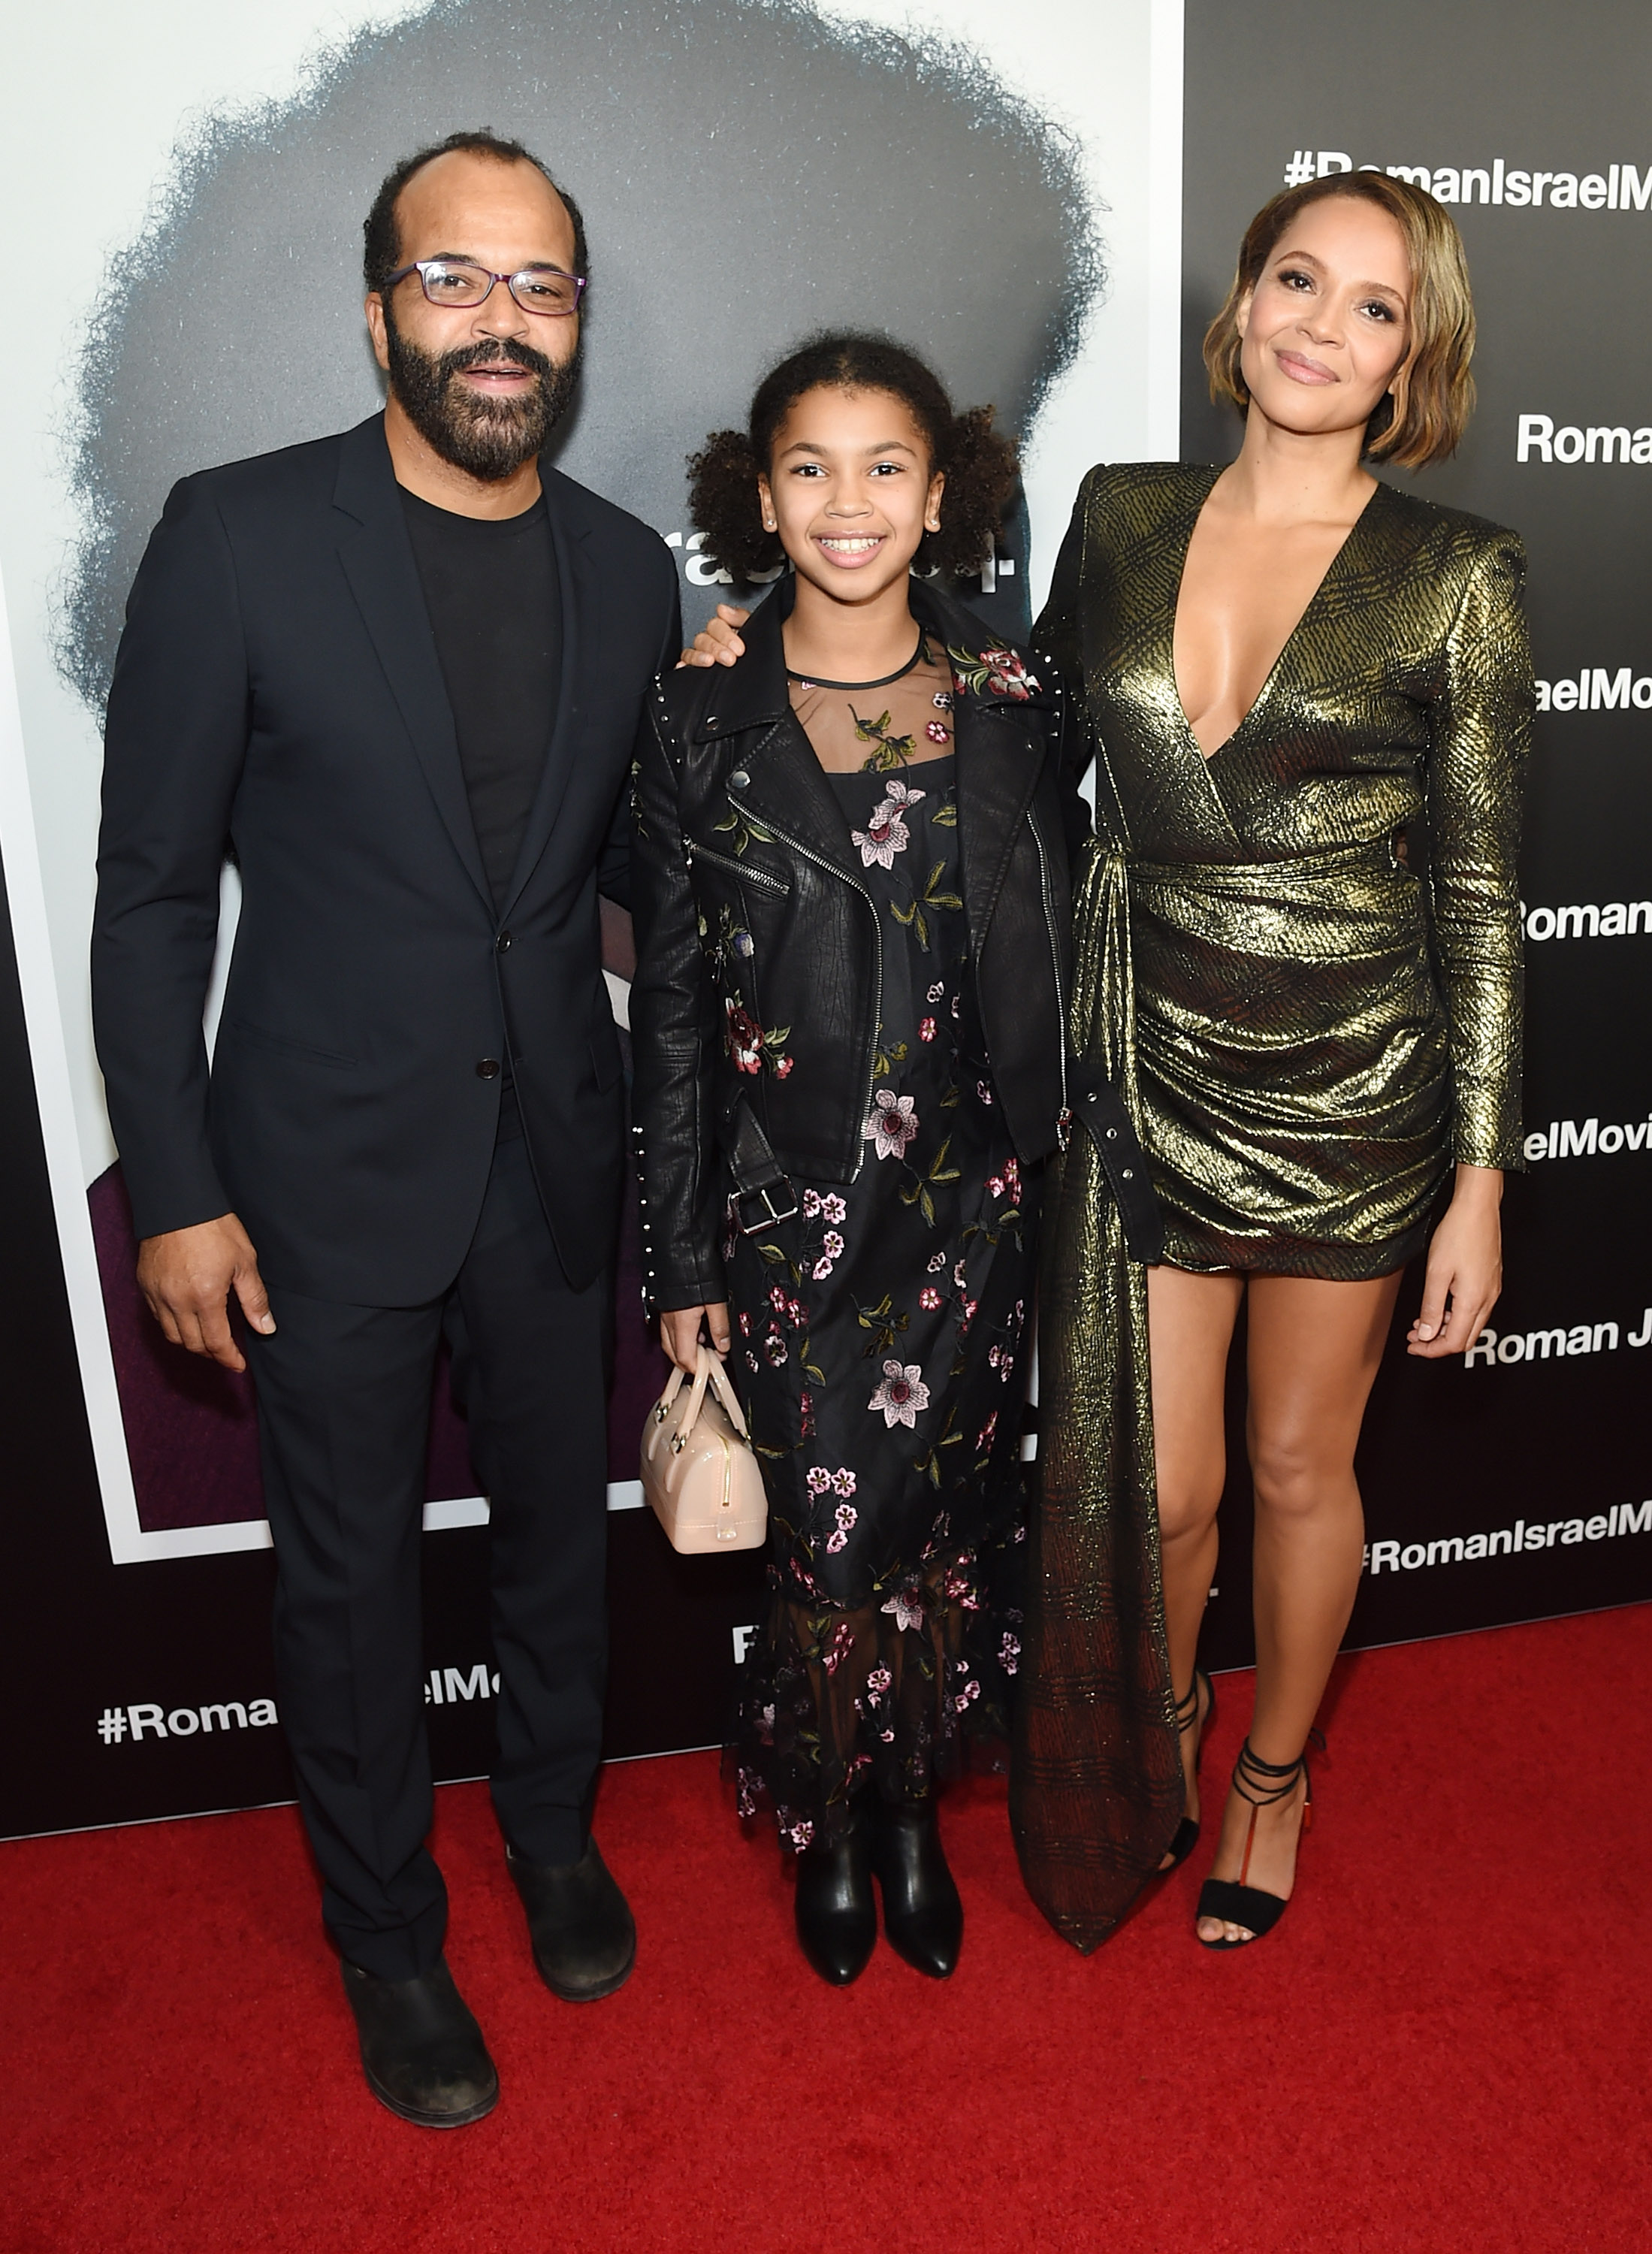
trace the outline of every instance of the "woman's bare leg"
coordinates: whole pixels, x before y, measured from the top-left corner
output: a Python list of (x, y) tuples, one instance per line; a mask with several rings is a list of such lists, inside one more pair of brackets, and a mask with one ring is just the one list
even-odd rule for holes
[[(1198, 1636), (1215, 1567), (1217, 1550), (1216, 1514), (1225, 1480), (1224, 1392), (1226, 1367), (1243, 1283), (1236, 1274), (1202, 1275), (1160, 1265), (1148, 1270), (1149, 1325), (1152, 1374), (1152, 1394), (1164, 1592), (1173, 1689), (1183, 1700), (1194, 1681)], [(1180, 1736), (1188, 1816), (1197, 1821), (1200, 1807), (1194, 1762), (1199, 1731), (1189, 1727)]]
[[(1362, 1568), (1365, 1527), (1353, 1460), (1364, 1410), (1382, 1352), (1400, 1281), (1396, 1276), (1360, 1284), (1270, 1276), (1250, 1279), (1249, 1316), (1249, 1445), (1255, 1485), (1254, 1612), (1257, 1655), (1256, 1698), (1250, 1741), (1259, 1760), (1278, 1765), (1292, 1763), (1304, 1748), (1351, 1612)], [(1286, 1801), (1257, 1810), (1247, 1883), (1288, 1900), (1292, 1887), (1304, 1791), (1300, 1786)], [(1229, 1793), (1213, 1877), (1238, 1880), (1252, 1808), (1238, 1793)], [(1248, 1929), (1217, 1920), (1200, 1920), (1200, 1938), (1239, 1938)]]

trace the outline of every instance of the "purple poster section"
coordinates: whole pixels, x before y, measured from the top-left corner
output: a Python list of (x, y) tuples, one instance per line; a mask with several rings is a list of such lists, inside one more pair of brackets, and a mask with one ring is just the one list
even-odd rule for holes
[[(93, 1183), (88, 1196), (116, 1377), (141, 1524), (146, 1531), (241, 1522), (264, 1516), (250, 1381), (166, 1344), (144, 1306), (133, 1278), (136, 1253), (129, 1202), (117, 1165)], [(638, 1218), (634, 1198), (625, 1211), (618, 1272), (614, 1379), (609, 1403), (609, 1477), (616, 1482), (635, 1480), (639, 1437), (646, 1410), (663, 1385), (667, 1364), (640, 1320)], [(443, 1501), (474, 1496), (481, 1490), (470, 1465), (465, 1423), (451, 1396), (444, 1348), (434, 1390), (427, 1473), (426, 1500)]]

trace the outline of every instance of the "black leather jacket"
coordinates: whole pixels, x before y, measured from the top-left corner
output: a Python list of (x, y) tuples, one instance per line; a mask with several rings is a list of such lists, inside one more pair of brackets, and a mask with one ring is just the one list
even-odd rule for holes
[[(734, 668), (681, 668), (655, 684), (635, 778), (632, 890), (639, 961), (630, 1003), (635, 1061), (634, 1124), (642, 1186), (646, 1295), (654, 1311), (725, 1299), (720, 1248), (730, 1192), (747, 1191), (746, 1218), (759, 1223), (791, 1195), (788, 1175), (848, 1182), (864, 1163), (880, 998), (882, 934), (836, 800), (788, 702), (780, 630), (794, 590), (786, 579), (743, 629), (747, 652)], [(960, 850), (976, 998), (996, 1091), (1023, 1163), (1044, 1159), (1066, 1136), (1067, 1091), (1063, 1033), (1069, 955), (1069, 862), (1091, 824), (1077, 787), (1082, 729), (1063, 730), (1064, 695), (1045, 664), (1026, 658), (1032, 693), (960, 688), (954, 713)], [(981, 656), (1000, 647), (976, 614), (921, 580), (912, 584), (913, 611), (952, 648)], [(781, 1070), (752, 1029), (787, 1028)]]

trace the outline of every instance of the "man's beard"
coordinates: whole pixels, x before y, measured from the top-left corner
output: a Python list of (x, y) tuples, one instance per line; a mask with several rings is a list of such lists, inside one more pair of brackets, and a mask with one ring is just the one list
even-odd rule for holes
[[(390, 389), (410, 421), (440, 458), (481, 482), (503, 482), (540, 452), (569, 405), (577, 380), (579, 349), (565, 362), (557, 363), (521, 341), (483, 342), (440, 355), (427, 354), (399, 332), (386, 306), (386, 330)], [(480, 364), (508, 362), (531, 371), (538, 381), (525, 396), (512, 398), (482, 396), (457, 381), (461, 372)]]

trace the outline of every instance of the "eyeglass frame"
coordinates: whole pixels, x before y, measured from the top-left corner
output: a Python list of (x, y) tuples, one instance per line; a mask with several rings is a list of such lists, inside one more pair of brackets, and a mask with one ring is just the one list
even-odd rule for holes
[[(427, 303), (433, 303), (425, 283), (425, 270), (430, 268), (466, 267), (487, 277), (488, 288), (472, 304), (446, 310), (472, 312), (487, 303), (496, 284), (504, 281), (514, 304), (523, 312), (536, 318), (570, 318), (579, 312), (589, 279), (555, 267), (547, 262), (528, 266), (508, 272), (494, 272), (471, 259), (437, 257), (411, 262), (387, 276), (380, 294), (386, 295), (407, 277), (417, 272)], [(537, 274), (552, 274), (574, 284), (576, 294), (573, 304), (564, 310), (525, 305), (513, 287), (517, 278)]]

